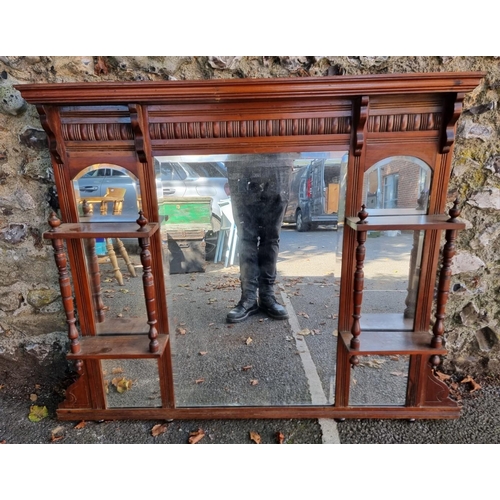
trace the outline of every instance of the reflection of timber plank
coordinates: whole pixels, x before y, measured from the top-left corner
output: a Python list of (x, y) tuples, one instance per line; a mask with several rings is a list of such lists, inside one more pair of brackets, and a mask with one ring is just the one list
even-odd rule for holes
[(157, 339), (159, 343), (159, 348), (157, 352), (153, 353), (149, 352), (149, 339), (147, 335), (119, 335), (115, 336), (88, 336), (80, 339), (81, 350), (78, 354), (69, 353), (67, 359), (129, 359), (152, 358), (160, 358), (168, 342), (168, 335), (159, 335)]
[(331, 183), (333, 184), (328, 184), (327, 193), (327, 206), (326, 213), (330, 214), (338, 212), (339, 198), (339, 184), (335, 184)]
[(103, 322), (96, 325), (98, 335), (115, 334), (134, 334), (149, 333), (149, 327), (146, 316), (142, 317), (136, 318), (115, 318)]
[(442, 348), (433, 348), (430, 346), (432, 335), (427, 332), (391, 332), (369, 331), (371, 332), (362, 331), (359, 337), (360, 341), (360, 345), (359, 349), (350, 348), (350, 342), (352, 335), (350, 332), (341, 332), (342, 339), (346, 347), (350, 354), (363, 355), (367, 355), (378, 354), (382, 355), (403, 354), (416, 354), (439, 355), (446, 354), (446, 349)]

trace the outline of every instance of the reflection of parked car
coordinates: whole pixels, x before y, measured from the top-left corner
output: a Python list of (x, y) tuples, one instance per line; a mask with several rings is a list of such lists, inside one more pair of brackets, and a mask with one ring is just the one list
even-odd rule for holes
[[(139, 214), (138, 201), (139, 185), (125, 171), (105, 166), (88, 172), (77, 181), (80, 194), (80, 199), (105, 197), (108, 194), (112, 194), (110, 190), (116, 189), (120, 190), (125, 189), (124, 199), (120, 207), (121, 219), (128, 218), (135, 220)], [(111, 210), (107, 213), (111, 214)]]
[(226, 166), (221, 162), (182, 162), (172, 161), (161, 158), (155, 158), (155, 167), (157, 187), (157, 194), (159, 202), (180, 197), (190, 199), (194, 197), (211, 198), (212, 226), (212, 231), (208, 231), (205, 237), (207, 260), (214, 257), (218, 233), (221, 223), (221, 213), (219, 201), (229, 196), (229, 187)]
[(301, 232), (316, 228), (320, 225), (338, 225), (339, 192), (340, 159), (336, 160), (314, 159), (304, 165), (298, 163), (294, 168), (288, 205), (285, 211), (284, 222), (289, 223), (295, 223), (297, 231)]
[(220, 224), (221, 214), (219, 204), (219, 200), (228, 198), (229, 192), (229, 188), (226, 168), (222, 162), (183, 162), (161, 161), (155, 158), (155, 168), (157, 175), (157, 179), (161, 180), (161, 189), (157, 196), (164, 199), (182, 197), (212, 197), (212, 214), (216, 217), (214, 223), (217, 229)]

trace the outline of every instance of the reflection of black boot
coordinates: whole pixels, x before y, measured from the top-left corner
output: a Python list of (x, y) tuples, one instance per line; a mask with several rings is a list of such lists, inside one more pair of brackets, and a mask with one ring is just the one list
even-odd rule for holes
[(242, 280), (241, 288), (242, 290), (241, 298), (237, 305), (227, 315), (226, 319), (228, 323), (237, 323), (242, 321), (259, 311), (259, 306), (257, 300), (257, 286), (256, 282)]
[(285, 307), (278, 303), (276, 298), (272, 287), (266, 286), (259, 289), (259, 306), (262, 311), (272, 318), (281, 320), (288, 319), (289, 315)]
[(242, 298), (239, 302), (236, 307), (231, 310), (227, 315), (226, 319), (228, 323), (237, 323), (243, 321), (248, 317), (255, 314), (259, 311), (259, 306), (255, 298), (251, 299), (246, 299)]
[(275, 319), (283, 320), (284, 319), (288, 319), (289, 316), (285, 307), (278, 303), (275, 297), (267, 295), (269, 296), (260, 297), (259, 302), (260, 309), (266, 313), (269, 316)]

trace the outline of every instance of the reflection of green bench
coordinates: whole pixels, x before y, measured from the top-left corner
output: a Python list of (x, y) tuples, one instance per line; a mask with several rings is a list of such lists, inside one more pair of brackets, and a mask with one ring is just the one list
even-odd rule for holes
[(206, 232), (212, 229), (211, 216), (212, 197), (183, 197), (169, 198), (159, 201), (159, 210), (162, 240), (168, 249), (169, 255), (170, 274), (197, 272), (204, 272), (206, 267), (204, 238)]
[(163, 232), (170, 230), (189, 229), (199, 229), (212, 230), (211, 220), (212, 214), (211, 209), (212, 197), (171, 197), (163, 199), (159, 202), (159, 213)]

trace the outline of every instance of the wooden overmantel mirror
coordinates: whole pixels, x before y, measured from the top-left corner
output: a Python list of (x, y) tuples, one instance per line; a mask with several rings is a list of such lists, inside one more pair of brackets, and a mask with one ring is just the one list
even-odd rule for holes
[[(49, 221), (51, 229), (44, 234), (53, 244), (70, 340), (69, 359), (74, 360), (76, 377), (57, 413), (60, 419), (281, 418), (458, 418), (460, 409), (434, 371), (446, 353), (445, 312), (456, 231), (462, 229), (459, 202), (445, 213), (455, 128), (465, 94), (477, 87), (483, 73), (430, 73), (283, 79), (18, 85), (24, 98), (37, 106), (43, 128), (47, 133), (61, 209)], [(278, 321), (258, 312), (240, 323), (226, 324), (226, 315), (239, 299), (239, 231), (233, 222), (228, 179), (241, 165), (250, 166), (255, 183), (285, 163), (289, 168), (289, 190), (280, 237), (275, 293), (288, 312), (288, 320)]]

